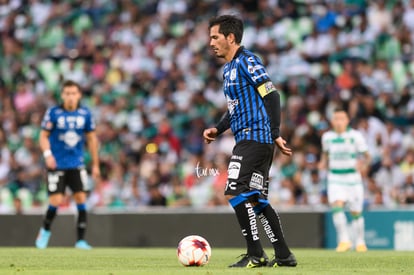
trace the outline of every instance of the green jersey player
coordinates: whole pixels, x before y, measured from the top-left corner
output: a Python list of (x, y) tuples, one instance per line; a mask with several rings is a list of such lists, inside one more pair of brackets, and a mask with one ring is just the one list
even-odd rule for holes
[(320, 165), (320, 169), (328, 169), (327, 178), (328, 185), (327, 189), (328, 193), (328, 200), (333, 212), (333, 222), (337, 233), (338, 245), (335, 251), (344, 252), (352, 248), (352, 244), (348, 232), (347, 219), (344, 210), (345, 206), (349, 208), (351, 215), (351, 225), (355, 238), (355, 249), (359, 252), (365, 252), (367, 249), (364, 236), (364, 219), (362, 215), (364, 195), (363, 192), (364, 188), (361, 173), (362, 169), (367, 169), (370, 159), (367, 144), (362, 134), (358, 131), (349, 127), (349, 118), (345, 110), (339, 108), (334, 110), (331, 120), (332, 130), (325, 132), (322, 136), (322, 153)]

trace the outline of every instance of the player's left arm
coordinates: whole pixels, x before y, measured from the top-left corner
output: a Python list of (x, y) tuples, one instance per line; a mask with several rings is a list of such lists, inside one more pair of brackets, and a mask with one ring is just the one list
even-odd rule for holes
[(368, 164), (372, 163), (371, 162), (371, 156), (368, 151), (365, 151), (363, 154), (365, 162)]
[(368, 150), (368, 145), (365, 139), (361, 133), (362, 132), (357, 132), (356, 139), (356, 143), (358, 152), (361, 153), (358, 155), (360, 155), (358, 159), (357, 170), (358, 170), (364, 175), (365, 175), (369, 172), (371, 161), (371, 157)]
[(266, 111), (268, 116), (270, 120), (271, 128), (271, 132), (272, 138), (282, 153), (286, 155), (292, 155), (292, 150), (286, 146), (286, 142), (280, 135), (280, 118), (281, 114), (280, 105), (280, 95), (270, 80), (264, 83), (263, 83), (257, 87), (257, 91), (258, 91), (263, 100)]
[(89, 152), (91, 156), (91, 174), (93, 179), (95, 180), (99, 180), (100, 178), (100, 172), (99, 149), (99, 143), (98, 138), (96, 132), (96, 124), (93, 118), (92, 114), (88, 108), (84, 108), (85, 112), (86, 112), (85, 121), (84, 133), (85, 133), (86, 144), (88, 148)]
[(367, 152), (369, 151), (366, 151), (362, 153), (357, 162), (357, 170), (363, 175), (367, 175), (370, 169), (371, 158), (369, 153)]
[(270, 79), (268, 74), (264, 66), (258, 57), (254, 56), (250, 56), (245, 59), (241, 68), (242, 73), (245, 75), (250, 84), (254, 86), (257, 92), (258, 92), (264, 103), (265, 109), (270, 121), (271, 133), (272, 140), (274, 140), (279, 149), (283, 154), (288, 155), (292, 155), (292, 150), (286, 146), (286, 142), (280, 135), (280, 122), (281, 112), (280, 99), (280, 95)]
[(95, 180), (99, 179), (100, 175), (99, 156), (99, 144), (97, 136), (94, 130), (86, 133), (86, 136), (88, 149), (91, 155), (91, 162), (92, 160), (91, 167), (92, 176)]
[(280, 107), (280, 95), (270, 80), (269, 80), (261, 84), (256, 87), (257, 92), (259, 93), (263, 100), (265, 108), (271, 124), (271, 131), (272, 139), (275, 140), (280, 136), (280, 118), (281, 114)]

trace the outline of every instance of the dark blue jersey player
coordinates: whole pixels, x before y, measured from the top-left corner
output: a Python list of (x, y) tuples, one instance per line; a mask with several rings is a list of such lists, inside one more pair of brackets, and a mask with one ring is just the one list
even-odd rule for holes
[[(228, 104), (228, 110), (216, 126), (205, 130), (203, 134), (206, 144), (214, 141), (217, 136), (230, 128), (235, 136), (236, 144), (233, 150), (228, 169), (228, 178), (225, 190), (225, 195), (234, 210), (247, 245), (247, 253), (236, 263), (229, 267), (244, 267), (251, 268), (265, 266), (297, 266), (296, 260), (286, 244), (278, 215), (267, 200), (268, 177), (273, 157), (275, 144), (282, 153), (290, 156), (292, 152), (290, 148), (286, 147), (286, 141), (279, 135), (280, 119), (280, 96), (272, 83), (264, 66), (258, 57), (240, 45), (243, 33), (243, 23), (239, 18), (229, 15), (225, 15), (211, 19), (209, 23), (210, 45), (216, 56), (226, 61), (223, 71), (223, 88)], [(269, 262), (260, 242), (256, 215), (264, 227), (266, 234), (275, 249), (275, 258)]]
[[(267, 113), (265, 103), (260, 92), (262, 88), (264, 93), (268, 93), (274, 91), (275, 89), (264, 66), (258, 57), (243, 47), (240, 47), (233, 59), (224, 66), (223, 71), (223, 88), (228, 104), (228, 117), (231, 129), (235, 137), (236, 142), (243, 140), (253, 140), (262, 143), (273, 144), (278, 134), (278, 126), (279, 122), (275, 122), (275, 127), (272, 138), (272, 133), (270, 117)], [(272, 108), (274, 109), (273, 113), (280, 112), (279, 106), (275, 104)]]
[(47, 110), (42, 121), (40, 137), (39, 143), (44, 157), (47, 170), (47, 186), (49, 197), (49, 205), (43, 223), (36, 240), (36, 247), (41, 248), (46, 248), (51, 234), (50, 229), (52, 223), (56, 215), (57, 209), (62, 202), (66, 187), (70, 188), (77, 206), (78, 211), (77, 230), (77, 240), (75, 247), (82, 249), (90, 249), (91, 247), (84, 239), (86, 227), (87, 216), (85, 204), (86, 198), (86, 191), (88, 191), (87, 174), (84, 163), (84, 147), (87, 146), (90, 152), (92, 161), (91, 171), (93, 179), (98, 179), (100, 175), (98, 152), (98, 141), (95, 132), (95, 124), (89, 109), (80, 105), (82, 93), (78, 84), (72, 81), (66, 81), (63, 85), (61, 93), (62, 105), (52, 107)]

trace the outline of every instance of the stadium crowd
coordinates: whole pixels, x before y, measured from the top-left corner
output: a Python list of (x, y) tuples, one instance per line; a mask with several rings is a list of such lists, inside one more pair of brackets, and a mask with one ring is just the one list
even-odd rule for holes
[(77, 81), (83, 88), (83, 103), (91, 108), (97, 120), (97, 132), (101, 145), (102, 181), (91, 182), (92, 190), (88, 199), (89, 207), (107, 207), (121, 209), (128, 207), (159, 206), (175, 207), (184, 206), (203, 207), (228, 204), (223, 195), (228, 161), (234, 141), (232, 135), (226, 134), (214, 144), (204, 145), (201, 130), (214, 124), (226, 110), (227, 104), (222, 93), (220, 70), (223, 64), (209, 51), (208, 24), (209, 17), (220, 14), (240, 14), (247, 25), (242, 44), (259, 55), (266, 65), (273, 81), (280, 91), (283, 99), (282, 133), (294, 151), (292, 158), (276, 153), (271, 173), (270, 202), (279, 207), (297, 205), (316, 207), (326, 205), (325, 172), (317, 169), (321, 149), (320, 136), (329, 126), (329, 117), (335, 106), (345, 105), (352, 120), (352, 126), (361, 130), (368, 141), (373, 160), (364, 178), (366, 189), (366, 206), (392, 207), (414, 203), (414, 0), (371, 1), (367, 0), (304, 0), (300, 1), (270, 0), (219, 1), (211, 0), (132, 0), (112, 1), (108, 0), (68, 1), (42, 0), (0, 0), (0, 149), (0, 212), (22, 212), (43, 207), (47, 204), (43, 161), (38, 142), (41, 119), (46, 109), (59, 101), (60, 84), (66, 79)]

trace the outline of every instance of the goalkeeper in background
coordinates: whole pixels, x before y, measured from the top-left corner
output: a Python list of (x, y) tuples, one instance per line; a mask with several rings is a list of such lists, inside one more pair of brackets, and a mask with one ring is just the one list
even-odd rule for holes
[[(347, 219), (344, 210), (345, 206), (349, 207), (351, 214), (351, 225), (355, 238), (355, 249), (358, 253), (367, 251), (364, 235), (364, 218), (362, 215), (364, 196), (363, 190), (364, 190), (361, 171), (368, 168), (370, 161), (367, 144), (362, 134), (358, 131), (348, 127), (349, 123), (349, 117), (345, 110), (340, 107), (334, 110), (331, 120), (332, 130), (325, 132), (322, 136), (322, 154), (319, 169), (324, 169), (328, 168), (327, 183), (328, 201), (332, 208), (333, 216), (333, 222), (337, 233), (338, 245), (336, 249), (337, 252), (344, 252), (349, 250), (353, 247), (348, 232)], [(359, 158), (362, 154), (363, 158)]]
[(78, 210), (77, 227), (77, 240), (75, 247), (81, 249), (91, 249), (91, 246), (86, 242), (84, 238), (87, 222), (86, 202), (88, 187), (88, 179), (87, 172), (84, 165), (84, 147), (86, 142), (91, 154), (92, 164), (92, 176), (96, 181), (100, 176), (100, 172), (98, 154), (98, 142), (95, 131), (95, 124), (89, 109), (80, 105), (82, 93), (79, 85), (75, 82), (69, 80), (63, 83), (63, 87), (61, 93), (62, 105), (52, 107), (47, 110), (44, 116), (41, 126), (42, 128), (39, 141), (47, 169), (47, 188), (49, 196), (49, 205), (36, 241), (36, 247), (42, 249), (47, 247), (51, 233), (51, 225), (57, 213), (58, 206), (62, 203), (66, 187), (71, 189)]

